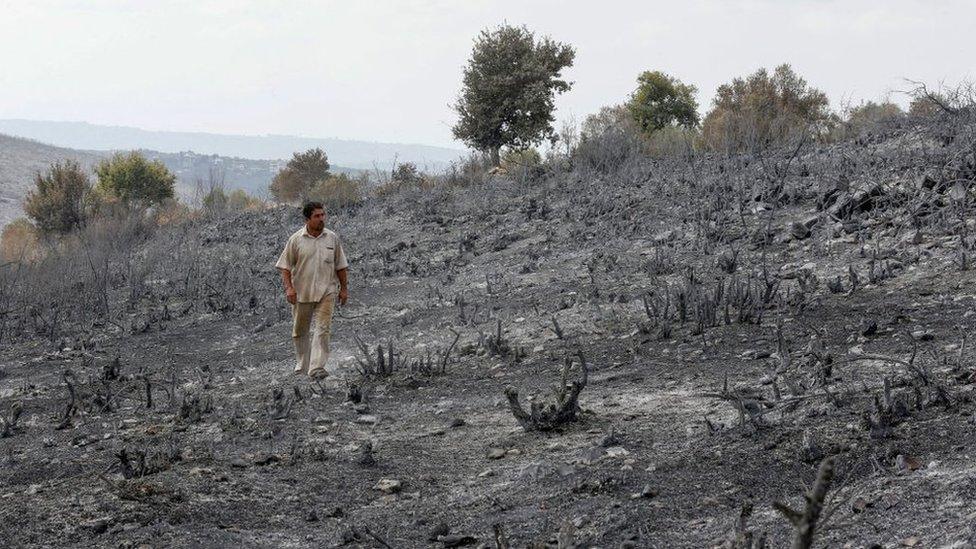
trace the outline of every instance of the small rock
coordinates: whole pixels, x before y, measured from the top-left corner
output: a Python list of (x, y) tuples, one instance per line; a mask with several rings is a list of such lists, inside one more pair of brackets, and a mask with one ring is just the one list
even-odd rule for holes
[(84, 523), (84, 527), (92, 532), (93, 534), (98, 535), (105, 533), (111, 523), (111, 520), (107, 518), (101, 518)]
[(378, 490), (386, 494), (393, 494), (399, 492), (402, 486), (400, 481), (395, 479), (380, 479), (372, 489)]
[(931, 331), (921, 330), (917, 330), (912, 332), (913, 338), (919, 341), (931, 341), (935, 339), (934, 335)]
[(325, 516), (328, 518), (339, 518), (344, 516), (344, 510), (340, 507), (336, 506), (331, 508), (326, 512)]
[(428, 539), (430, 541), (438, 541), (442, 537), (448, 536), (450, 532), (449, 526), (445, 523), (441, 522), (432, 528), (429, 534)]
[(490, 468), (483, 471), (476, 476), (479, 478), (485, 478), (494, 475), (494, 471)]
[(606, 456), (610, 458), (615, 458), (625, 456), (630, 454), (630, 452), (624, 448), (620, 446), (615, 446), (606, 449)]
[(487, 458), (493, 460), (502, 458), (506, 455), (506, 451), (502, 448), (492, 447), (487, 452)]
[(531, 479), (539, 479), (545, 476), (547, 468), (542, 462), (533, 462), (522, 468), (519, 474), (520, 478)]
[(461, 418), (453, 418), (449, 424), (449, 428), (457, 428), (466, 425), (466, 422)]
[(916, 458), (902, 454), (898, 454), (896, 458), (896, 466), (899, 471), (904, 472), (911, 472), (920, 469), (922, 466), (921, 462)]
[(367, 414), (357, 417), (356, 422), (363, 424), (368, 424), (372, 425), (378, 423), (379, 421), (378, 417), (374, 415)]
[(254, 457), (253, 462), (256, 465), (262, 466), (271, 464), (279, 461), (279, 457), (273, 454), (259, 453)]
[(878, 330), (878, 325), (876, 321), (872, 320), (868, 320), (862, 324), (861, 333), (863, 336), (868, 337), (876, 334)]
[(586, 465), (591, 465), (599, 461), (606, 453), (606, 449), (596, 446), (584, 450), (579, 460), (582, 463)]
[(306, 516), (305, 519), (308, 522), (315, 522), (319, 520), (319, 519), (315, 510), (311, 509)]
[(639, 493), (632, 494), (631, 499), (639, 499), (644, 498), (649, 499), (657, 496), (658, 492), (649, 485), (645, 485)]
[(557, 474), (562, 477), (566, 477), (574, 474), (578, 471), (575, 466), (568, 464), (562, 464), (558, 466), (557, 465), (556, 470)]
[[(793, 238), (797, 240), (801, 240), (806, 238), (810, 236), (811, 232), (810, 227), (807, 227), (805, 223), (801, 221), (794, 221), (790, 227), (790, 233)], [(816, 218), (813, 219), (816, 221)]]
[(438, 539), (443, 545), (446, 548), (460, 547), (476, 544), (478, 539), (469, 535), (446, 535), (448, 536), (443, 536)]
[(600, 446), (607, 448), (619, 446), (620, 440), (616, 433), (612, 429), (611, 432), (607, 434), (602, 438), (600, 442)]

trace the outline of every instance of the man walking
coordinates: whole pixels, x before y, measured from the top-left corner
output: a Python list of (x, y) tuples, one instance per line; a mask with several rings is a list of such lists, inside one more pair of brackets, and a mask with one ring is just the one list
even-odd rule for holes
[[(347, 271), (348, 263), (338, 235), (325, 227), (326, 216), (323, 204), (316, 202), (308, 202), (302, 207), (306, 224), (290, 236), (275, 266), (281, 273), (287, 300), (293, 307), (293, 337), (297, 358), (295, 373), (306, 374), (315, 379), (327, 377), (326, 365), (329, 355), (333, 306), (337, 299), (344, 306), (348, 298)], [(310, 335), (310, 329), (313, 319), (315, 326)]]

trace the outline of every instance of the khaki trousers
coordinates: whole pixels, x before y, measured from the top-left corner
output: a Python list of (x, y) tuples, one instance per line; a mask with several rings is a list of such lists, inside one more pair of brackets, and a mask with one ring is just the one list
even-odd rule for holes
[(322, 298), (319, 302), (300, 302), (293, 305), (293, 338), (297, 357), (296, 372), (312, 375), (324, 370), (330, 354), (331, 325), (336, 295), (330, 293)]

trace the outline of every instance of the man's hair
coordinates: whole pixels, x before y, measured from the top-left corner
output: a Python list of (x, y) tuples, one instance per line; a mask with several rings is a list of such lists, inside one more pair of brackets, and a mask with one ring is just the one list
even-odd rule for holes
[(309, 201), (304, 204), (302, 211), (305, 219), (310, 219), (315, 209), (324, 209), (324, 205), (320, 202), (314, 201)]

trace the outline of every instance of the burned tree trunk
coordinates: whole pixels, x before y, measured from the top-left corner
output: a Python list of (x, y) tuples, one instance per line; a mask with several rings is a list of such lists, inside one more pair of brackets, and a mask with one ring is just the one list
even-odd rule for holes
[(833, 480), (835, 470), (834, 457), (828, 457), (821, 462), (815, 483), (804, 496), (806, 503), (804, 510), (800, 512), (793, 509), (781, 501), (774, 502), (774, 507), (778, 510), (794, 525), (796, 532), (792, 545), (792, 549), (810, 549), (813, 544), (816, 527), (822, 513), (825, 498)]

